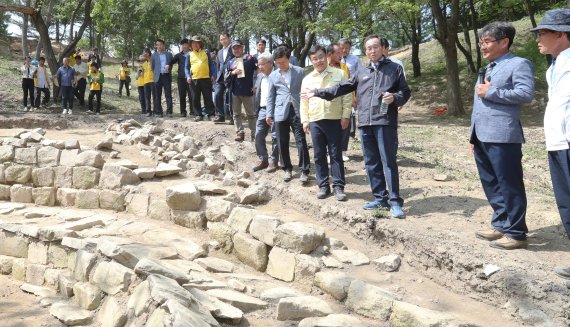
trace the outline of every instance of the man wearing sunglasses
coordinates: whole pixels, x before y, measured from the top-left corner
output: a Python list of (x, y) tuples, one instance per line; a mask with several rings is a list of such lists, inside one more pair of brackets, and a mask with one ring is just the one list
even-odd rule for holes
[(470, 147), (475, 159), (483, 189), (493, 212), (491, 218), (491, 230), (476, 231), (476, 237), (490, 242), (491, 247), (508, 250), (526, 248), (527, 244), (526, 235), (528, 231), (525, 220), (527, 204), (526, 194), (523, 180), (522, 159), (522, 145), (524, 138), (520, 117), (521, 105), (532, 102), (535, 86), (532, 62), (509, 53), (516, 31), (512, 24), (505, 22), (493, 22), (483, 27), (479, 34), (479, 42), (484, 58), (489, 61), (489, 65), (480, 71), (474, 94), (474, 102), (471, 120)]

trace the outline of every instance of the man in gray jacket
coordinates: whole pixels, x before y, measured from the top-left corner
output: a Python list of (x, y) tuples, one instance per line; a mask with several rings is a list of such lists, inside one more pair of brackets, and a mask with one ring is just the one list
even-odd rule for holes
[(153, 70), (155, 86), (155, 94), (153, 95), (154, 101), (154, 115), (162, 117), (163, 113), (161, 102), (162, 92), (163, 88), (165, 94), (167, 110), (166, 111), (167, 115), (171, 117), (173, 112), (173, 107), (171, 87), (171, 80), (172, 82), (170, 62), (171, 62), (173, 58), (172, 53), (166, 50), (164, 40), (157, 39), (155, 45), (157, 50), (152, 54), (151, 61), (151, 69)]
[[(398, 144), (397, 127), (398, 107), (403, 106), (411, 96), (411, 92), (407, 83), (401, 66), (382, 56), (383, 50), (379, 35), (371, 35), (365, 38), (365, 51), (370, 63), (366, 67), (359, 65), (355, 73), (349, 80), (341, 82), (338, 86), (323, 89), (309, 90), (304, 90), (304, 97), (316, 96), (327, 100), (356, 91), (359, 126), (365, 164), (368, 177), (375, 200), (365, 204), (362, 208), (369, 210), (381, 207), (390, 207), (391, 217), (404, 219), (405, 215), (402, 209), (403, 201), (399, 193), (399, 176), (396, 156)], [(385, 105), (381, 106), (383, 101)]]
[(492, 229), (476, 232), (476, 237), (484, 240), (491, 241), (490, 246), (501, 249), (512, 249), (525, 248), (527, 244), (526, 235), (528, 231), (525, 221), (527, 202), (523, 180), (522, 159), (522, 145), (524, 138), (520, 118), (521, 104), (532, 102), (535, 87), (532, 62), (509, 53), (515, 34), (515, 29), (511, 23), (503, 22), (494, 22), (483, 27), (479, 32), (479, 42), (484, 58), (490, 62), (485, 71), (481, 71), (478, 82), (475, 87), (473, 113), (471, 119), (471, 127), (470, 146), (473, 153), (483, 188), (493, 212), (491, 219)]

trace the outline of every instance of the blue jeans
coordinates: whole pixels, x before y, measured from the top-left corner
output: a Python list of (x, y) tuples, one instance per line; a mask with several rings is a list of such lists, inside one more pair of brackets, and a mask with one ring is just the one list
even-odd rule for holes
[(172, 96), (171, 87), (171, 74), (167, 73), (163, 73), (165, 74), (160, 74), (159, 80), (155, 84), (154, 105), (154, 114), (158, 115), (163, 114), (162, 103), (161, 105), (162, 93), (163, 88), (164, 90), (166, 102), (166, 108), (167, 106), (166, 113), (168, 114), (172, 114), (173, 108)]
[(227, 89), (223, 83), (214, 83), (214, 101), (216, 113), (216, 116), (221, 116), (222, 118), (226, 116), (231, 116), (234, 114), (230, 110), (230, 102), (231, 94), (228, 92), (226, 92)]
[(61, 86), (61, 98), (62, 108), (65, 109), (73, 109), (73, 93), (74, 91), (72, 86)]
[(396, 159), (398, 144), (397, 130), (395, 126), (375, 125), (360, 127), (360, 134), (365, 166), (372, 192), (376, 200), (387, 200), (391, 206), (397, 205), (402, 207), (403, 201), (399, 194), (399, 177)]
[(144, 90), (146, 113), (148, 114), (152, 114), (153, 110), (152, 111), (153, 104), (152, 99), (155, 95), (155, 84), (154, 82), (150, 82), (145, 84), (144, 85)]
[(310, 122), (310, 129), (313, 145), (317, 184), (319, 188), (328, 188), (330, 184), (329, 179), (329, 165), (327, 161), (327, 151), (330, 158), (330, 163), (332, 174), (332, 183), (333, 187), (338, 187), (344, 190), (345, 182), (345, 176), (344, 165), (342, 157), (342, 131), (340, 120), (322, 120)]
[(489, 203), (493, 210), (491, 225), (498, 231), (515, 240), (526, 240), (526, 234), (528, 230), (525, 222), (527, 202), (523, 179), (522, 160), (522, 148), (520, 143), (495, 143), (481, 142), (475, 138), (474, 147), (474, 155), (482, 186)]
[(548, 154), (551, 177), (554, 193), (560, 216), (568, 237), (570, 238), (570, 150), (560, 150), (558, 151), (549, 151)]
[(138, 93), (138, 97), (141, 109), (142, 114), (145, 114), (146, 112), (145, 95), (144, 86), (139, 86), (137, 87)]

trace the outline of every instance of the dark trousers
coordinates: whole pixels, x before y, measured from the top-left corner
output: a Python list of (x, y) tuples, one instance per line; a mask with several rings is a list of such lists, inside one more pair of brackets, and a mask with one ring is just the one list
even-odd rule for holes
[(88, 102), (89, 110), (92, 111), (93, 111), (93, 98), (96, 97), (96, 108), (95, 112), (99, 113), (100, 112), (101, 100), (101, 90), (91, 90), (88, 98)]
[(167, 109), (166, 110), (166, 114), (172, 114), (172, 109), (173, 105), (172, 103), (171, 80), (171, 74), (166, 73), (164, 74), (160, 74), (159, 80), (155, 83), (154, 106), (154, 114), (159, 114), (157, 115), (163, 114), (162, 103), (161, 105), (162, 94), (163, 88), (165, 96)]
[(269, 157), (268, 152), (266, 146), (266, 138), (270, 130), (271, 132), (271, 161), (275, 164), (277, 164), (279, 160), (279, 154), (276, 135), (275, 130), (275, 124), (271, 125), (271, 126), (267, 124), (265, 119), (259, 119), (256, 121), (255, 144), (256, 152), (260, 160), (264, 162), (269, 162)]
[(29, 101), (29, 106), (33, 106), (34, 104), (34, 88), (35, 88), (34, 84), (34, 80), (30, 78), (24, 78), (22, 79), (23, 99), (23, 103), (24, 107), (28, 107), (28, 99), (29, 97), (30, 103)]
[(292, 171), (293, 167), (291, 162), (289, 150), (290, 131), (293, 131), (294, 136), (299, 158), (299, 167), (302, 172), (308, 173), (310, 168), (310, 160), (309, 153), (304, 131), (299, 117), (296, 114), (294, 109), (290, 108), (288, 117), (284, 121), (274, 122), (279, 152), (281, 159), (281, 165), (283, 170)]
[(548, 152), (550, 171), (554, 194), (561, 219), (564, 227), (569, 238), (570, 238), (570, 150), (551, 151)]
[(344, 190), (345, 182), (345, 176), (341, 145), (342, 139), (342, 131), (340, 120), (321, 120), (310, 122), (310, 130), (313, 144), (316, 175), (317, 184), (319, 188), (329, 188), (329, 168), (327, 160), (327, 151), (330, 158), (330, 162), (332, 174), (332, 184), (334, 188), (338, 187)]
[(61, 98), (62, 108), (65, 109), (73, 109), (73, 94), (74, 90), (72, 86), (61, 86)]
[(50, 97), (50, 92), (49, 88), (40, 88), (36, 87), (35, 90), (35, 107), (39, 109), (40, 103), (42, 92), (44, 96), (43, 98), (43, 101), (41, 101), (41, 104), (46, 105), (49, 103)]
[(360, 128), (361, 141), (363, 152), (365, 166), (372, 192), (376, 200), (388, 200), (390, 205), (394, 205), (403, 206), (403, 200), (399, 194), (399, 174), (396, 159), (398, 144), (397, 130), (395, 126), (374, 125), (372, 126), (364, 126)]
[(525, 221), (527, 202), (523, 178), (522, 161), (522, 147), (520, 143), (494, 143), (480, 142), (475, 136), (474, 141), (474, 155), (481, 182), (486, 196), (493, 210), (491, 225), (498, 231), (513, 239), (520, 240), (525, 240), (528, 230)]
[(354, 114), (351, 114), (349, 128), (342, 130), (342, 151), (348, 151), (348, 147), (351, 135), (353, 138), (355, 135), (355, 127), (356, 129), (355, 123), (355, 119)]
[(145, 108), (145, 110), (147, 114), (152, 114), (153, 110), (152, 109), (153, 104), (152, 99), (152, 97), (155, 97), (155, 82), (152, 82), (144, 84)]
[(225, 115), (233, 115), (229, 111), (228, 107), (229, 105), (228, 95), (226, 91), (227, 89), (223, 83), (215, 83), (214, 88), (214, 99), (216, 112), (216, 116), (225, 117)]
[(139, 86), (137, 87), (138, 93), (138, 97), (141, 109), (142, 114), (144, 114), (146, 113), (145, 92), (145, 87), (143, 86)]
[(127, 97), (128, 96), (130, 96), (129, 84), (130, 84), (128, 80), (119, 80), (119, 95), (122, 95), (122, 90), (124, 86), (125, 88)]
[(76, 87), (74, 89), (74, 95), (78, 100), (82, 107), (85, 103), (86, 80), (87, 79), (83, 78), (82, 78), (77, 81)]
[[(179, 97), (180, 113), (185, 116), (186, 116), (188, 111), (186, 107), (187, 103), (186, 99), (188, 98), (188, 103), (191, 108), (192, 104), (192, 100), (191, 95), (190, 86), (185, 78), (180, 78), (180, 76), (177, 80), (178, 91)], [(190, 112), (194, 112), (191, 109), (190, 107)]]
[(192, 79), (191, 86), (192, 108), (191, 108), (196, 116), (202, 116), (201, 103), (201, 97), (203, 97), (206, 111), (207, 115), (210, 116), (214, 114), (214, 104), (212, 100), (212, 86), (210, 78), (204, 78), (202, 79)]

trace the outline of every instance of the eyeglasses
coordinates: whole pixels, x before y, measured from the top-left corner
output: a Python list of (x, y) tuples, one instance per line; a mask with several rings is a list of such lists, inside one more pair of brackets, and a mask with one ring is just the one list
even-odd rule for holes
[(483, 45), (488, 46), (493, 43), (496, 42), (497, 42), (503, 39), (504, 38), (499, 38), (501, 39), (490, 40), (480, 41), (478, 44), (481, 48)]

